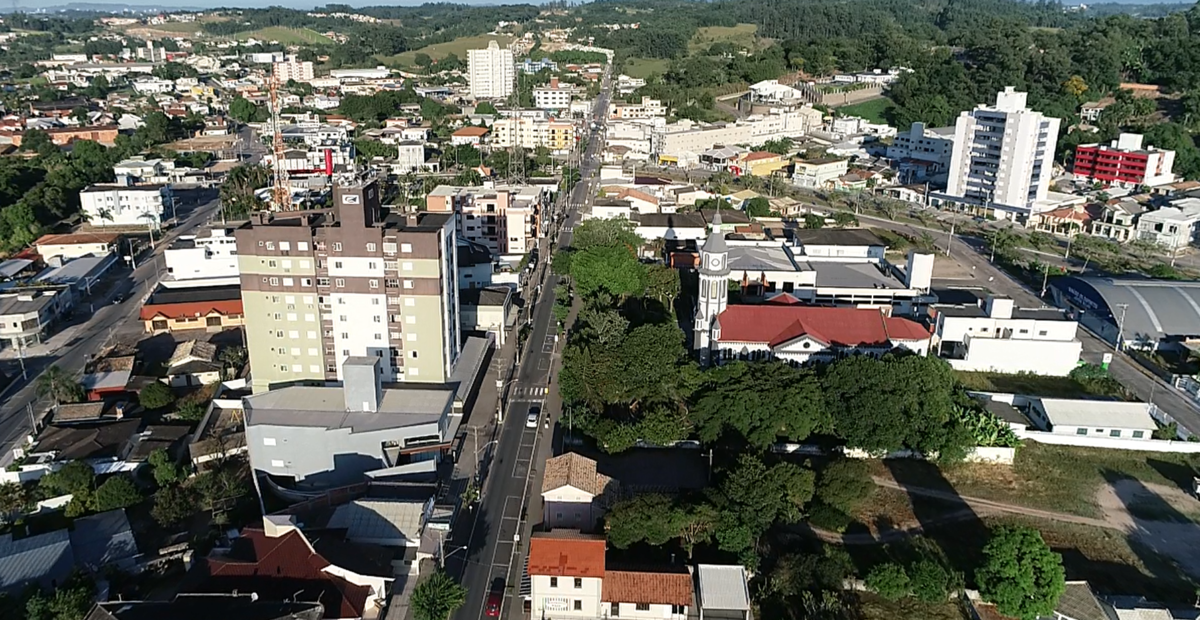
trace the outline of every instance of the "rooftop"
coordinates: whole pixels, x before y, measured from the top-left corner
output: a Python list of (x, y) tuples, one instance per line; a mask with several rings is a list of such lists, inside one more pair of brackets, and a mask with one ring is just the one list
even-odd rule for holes
[(1106, 401), (1093, 400), (1040, 398), (1041, 406), (1052, 426), (1077, 427), (1091, 427), (1099, 429), (1119, 428), (1136, 429), (1156, 429), (1157, 425), (1149, 412), (1150, 404), (1138, 402)]
[(49, 245), (64, 245), (97, 244), (101, 243), (108, 244), (113, 244), (120, 238), (120, 234), (108, 232), (97, 232), (93, 233), (53, 234), (43, 235), (34, 242), (34, 246)]
[[(31, 298), (23, 299), (27, 294), (14, 293), (0, 296), (0, 316), (7, 316), (38, 312), (53, 302), (55, 296), (37, 291)], [(45, 292), (56, 292), (52, 290)]]
[(750, 611), (750, 599), (747, 584), (748, 577), (743, 567), (736, 565), (723, 565), (701, 564), (696, 567), (698, 602), (698, 606), (705, 610), (725, 610)]
[(602, 578), (605, 574), (605, 562), (606, 542), (603, 536), (582, 534), (577, 531), (556, 529), (549, 532), (534, 532), (531, 537), (528, 558), (528, 574), (533, 575), (543, 575), (565, 577), (583, 577)]
[(596, 461), (572, 452), (561, 455), (547, 460), (545, 464), (542, 489), (543, 494), (566, 486), (570, 486), (593, 496), (598, 496), (617, 486), (615, 481), (609, 477), (596, 471)]
[(410, 540), (414, 546), (420, 535), (426, 503), (421, 501), (362, 499), (340, 505), (336, 508), (327, 525), (330, 529), (346, 529), (347, 540), (388, 546), (405, 546)]
[(880, 265), (873, 263), (846, 263), (829, 261), (817, 263), (810, 266), (816, 271), (816, 287), (821, 288), (891, 289), (897, 290), (907, 288), (904, 284), (891, 273), (883, 270)]
[(885, 246), (884, 241), (868, 229), (797, 229), (794, 233), (798, 241), (803, 245), (865, 246)]
[(158, 305), (207, 302), (241, 300), (241, 290), (239, 285), (223, 286), (175, 288), (161, 287), (154, 291), (151, 297), (147, 300), (146, 305)]
[(0, 536), (0, 591), (11, 591), (31, 583), (45, 581), (44, 586), (50, 587), (50, 580), (62, 580), (74, 570), (74, 561), (68, 531), (64, 529), (15, 540), (11, 533)]
[(104, 272), (116, 261), (116, 256), (112, 254), (107, 254), (100, 256), (95, 256), (90, 254), (69, 261), (57, 267), (50, 267), (35, 277), (36, 282), (54, 284), (71, 284), (94, 276)]
[(44, 429), (37, 437), (32, 451), (40, 453), (52, 452), (57, 454), (56, 458), (62, 461), (119, 457), (124, 445), (137, 433), (142, 420), (132, 419), (85, 426), (73, 426), (69, 427), (52, 424)]
[(244, 399), (248, 425), (264, 425), (324, 428), (328, 429), (349, 428), (353, 432), (368, 432), (424, 424), (436, 424), (445, 412), (450, 411), (455, 395), (454, 390), (425, 388), (403, 388), (385, 389), (377, 412), (347, 412), (342, 387), (293, 386), (254, 395)]
[(504, 285), (493, 285), (484, 287), (461, 289), (459, 293), (460, 304), (468, 306), (492, 306), (496, 307), (503, 306), (510, 298), (512, 294), (512, 289)]
[(888, 346), (896, 340), (920, 341), (929, 339), (930, 335), (920, 324), (902, 318), (885, 316), (881, 311), (872, 308), (826, 307), (763, 304), (759, 305), (730, 305), (718, 317), (721, 342), (765, 343), (773, 347), (806, 336), (830, 346), (841, 347), (870, 346)]
[(728, 249), (728, 265), (731, 273), (736, 274), (744, 271), (756, 277), (762, 272), (775, 272), (784, 271), (791, 272), (804, 271), (803, 267), (796, 262), (790, 251), (782, 246), (733, 246)]
[(211, 620), (216, 617), (225, 620), (320, 620), (324, 613), (323, 607), (317, 603), (260, 600), (256, 593), (241, 594), (218, 594), (206, 595), (180, 594), (171, 601), (118, 601), (98, 603), (84, 620), (160, 620), (164, 618), (175, 620)]
[(669, 572), (619, 571), (606, 569), (603, 577), (601, 597), (603, 601), (617, 603), (630, 603), (693, 606), (693, 584), (691, 575), (685, 570)]

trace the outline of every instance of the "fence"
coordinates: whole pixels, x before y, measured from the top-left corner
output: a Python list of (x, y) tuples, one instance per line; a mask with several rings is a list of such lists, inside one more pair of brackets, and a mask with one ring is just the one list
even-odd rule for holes
[(1069, 434), (1061, 434), (1038, 431), (1026, 431), (1016, 433), (1022, 438), (1044, 444), (1110, 449), (1171, 453), (1200, 453), (1200, 442), (1145, 439), (1134, 439), (1088, 436)]
[[(841, 453), (849, 458), (878, 458), (878, 454), (855, 448), (838, 448), (826, 449), (812, 444), (779, 443), (771, 445), (771, 451), (780, 454), (802, 454), (812, 456), (818, 456)], [(1012, 464), (1015, 457), (1015, 448), (994, 447), (975, 447), (966, 456), (964, 460), (968, 462), (1002, 464)], [(901, 450), (882, 455), (882, 459), (906, 459), (925, 460), (927, 456), (917, 451), (909, 450)]]

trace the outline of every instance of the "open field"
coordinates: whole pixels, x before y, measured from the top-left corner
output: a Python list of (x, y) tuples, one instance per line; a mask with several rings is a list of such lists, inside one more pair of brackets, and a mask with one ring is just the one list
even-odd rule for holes
[(837, 112), (842, 116), (855, 116), (863, 118), (874, 123), (888, 123), (892, 114), (895, 109), (895, 105), (890, 99), (883, 97), (884, 98), (875, 99), (856, 104), (838, 107)]
[(277, 41), (281, 44), (331, 44), (332, 40), (318, 32), (308, 29), (300, 29), (281, 27), (267, 27), (261, 29), (237, 33), (235, 37), (240, 40), (252, 38), (269, 41)]
[(721, 42), (728, 42), (751, 50), (755, 50), (759, 40), (756, 35), (757, 25), (753, 24), (738, 24), (732, 27), (720, 26), (712, 26), (699, 28), (688, 44), (690, 54), (705, 50), (714, 43)]
[(669, 61), (664, 59), (654, 59), (631, 57), (626, 60), (624, 68), (622, 72), (631, 77), (644, 79), (649, 77), (654, 74), (663, 74), (669, 68)]
[(434, 60), (438, 60), (453, 54), (466, 62), (468, 49), (485, 49), (490, 41), (495, 40), (502, 49), (513, 41), (514, 37), (507, 35), (481, 35), (470, 37), (461, 37), (447, 42), (434, 44), (415, 50), (411, 50), (397, 55), (379, 58), (381, 61), (408, 66), (415, 66), (415, 58), (418, 53), (424, 53)]
[(199, 32), (202, 28), (202, 23), (199, 21), (191, 22), (170, 22), (142, 27), (146, 30), (158, 31), (162, 32), (182, 34), (189, 34)]

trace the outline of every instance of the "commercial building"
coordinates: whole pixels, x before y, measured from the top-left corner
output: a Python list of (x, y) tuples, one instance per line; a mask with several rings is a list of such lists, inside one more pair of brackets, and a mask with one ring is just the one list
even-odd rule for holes
[(163, 253), (167, 274), (162, 282), (167, 287), (238, 285), (240, 281), (238, 271), (236, 241), (233, 228), (213, 228), (200, 231), (194, 235), (182, 235)]
[[(921, 162), (930, 164), (932, 169), (927, 172), (930, 176), (947, 172), (952, 159), (956, 127), (928, 128), (922, 123), (913, 123), (908, 132), (897, 134), (886, 150), (887, 157), (898, 162)], [(910, 182), (918, 179), (902, 179), (902, 182)]]
[(331, 209), (281, 213), (258, 213), (235, 233), (254, 391), (277, 385), (341, 380), (342, 361), (350, 357), (379, 357), (384, 382), (409, 381), (443, 383), (449, 379), (460, 351), (459, 301), (456, 285), (455, 218), (443, 212), (385, 216), (377, 182), (370, 178), (337, 184)]
[(458, 428), (461, 417), (454, 412), (455, 390), (445, 387), (409, 387), (384, 389), (384, 359), (374, 356), (350, 356), (343, 360), (339, 374), (343, 378), (340, 388), (293, 385), (245, 397), (246, 435), (250, 464), (256, 476), (268, 476), (288, 487), (328, 488), (363, 482), (367, 474), (429, 477), (436, 473), (436, 466)]
[(456, 228), (466, 240), (485, 245), (494, 255), (523, 255), (532, 250), (542, 233), (542, 214), (553, 198), (552, 189), (544, 186), (519, 186), (497, 185), (488, 182), (481, 186), (462, 187), (445, 185), (436, 187), (426, 198), (426, 208), (428, 213), (453, 213), (457, 222)]
[(528, 74), (538, 73), (543, 70), (548, 70), (554, 72), (558, 71), (558, 66), (556, 62), (545, 57), (536, 61), (530, 58), (526, 58), (520, 66), (521, 72)]
[(513, 92), (515, 80), (515, 67), (513, 53), (508, 49), (501, 49), (495, 40), (491, 40), (486, 49), (473, 49), (468, 51), (468, 78), (471, 96), (477, 99), (499, 99), (507, 97)]
[(1077, 335), (1078, 323), (1058, 308), (1015, 308), (1011, 299), (992, 296), (981, 304), (953, 306), (932, 306), (930, 312), (934, 321), (934, 349), (957, 370), (1012, 374), (1025, 373), (1048, 376), (1066, 376), (1078, 366), (1082, 347)]
[(244, 324), (244, 312), (240, 287), (235, 285), (171, 288), (161, 286), (153, 292), (141, 308), (139, 316), (147, 333), (170, 333), (188, 330), (203, 329), (207, 331), (219, 331)]
[(661, 101), (643, 96), (638, 103), (613, 103), (609, 115), (609, 119), (620, 120), (643, 119), (666, 116), (667, 110)]
[(1101, 182), (1112, 186), (1132, 189), (1141, 186), (1151, 187), (1173, 183), (1177, 178), (1172, 172), (1175, 151), (1153, 148), (1143, 148), (1143, 135), (1123, 133), (1108, 145), (1094, 144), (1081, 145), (1076, 148), (1072, 171), (1076, 179)]
[(1150, 440), (1158, 426), (1149, 412), (1154, 405), (1147, 403), (1045, 398), (1031, 399), (1027, 414), (1039, 427), (1050, 433), (1090, 437), (1137, 439)]
[(14, 348), (20, 348), (39, 343), (49, 334), (49, 329), (56, 320), (72, 307), (74, 298), (70, 287), (38, 287), (27, 289), (9, 289), (0, 294), (0, 341)]
[(296, 56), (292, 55), (286, 61), (273, 63), (273, 74), (275, 79), (281, 84), (285, 84), (289, 81), (304, 82), (312, 81), (315, 76), (312, 61), (300, 61)]
[(1051, 280), (1050, 287), (1056, 305), (1068, 309), (1080, 323), (1109, 343), (1146, 350), (1182, 350), (1187, 343), (1200, 339), (1200, 282), (1123, 278), (1072, 276)]
[(149, 184), (126, 187), (117, 185), (100, 184), (89, 186), (80, 192), (81, 206), (84, 216), (92, 226), (101, 227), (112, 226), (161, 228), (161, 222), (165, 207), (173, 204), (173, 193), (170, 185)]
[(569, 108), (572, 99), (573, 89), (560, 87), (558, 77), (552, 77), (549, 84), (544, 87), (534, 88), (532, 93), (535, 107), (540, 109), (549, 110), (561, 110)]
[(938, 200), (965, 206), (1004, 219), (1024, 220), (1032, 214), (1057, 207), (1048, 192), (1053, 173), (1053, 161), (1060, 119), (1045, 116), (1026, 107), (1027, 94), (1009, 87), (997, 94), (996, 105), (980, 105), (971, 111), (962, 113), (956, 122), (953, 149), (946, 192), (937, 196)]
[(571, 121), (549, 120), (537, 120), (526, 118), (503, 118), (495, 121), (490, 128), (491, 138), (491, 146), (504, 149), (518, 147), (529, 150), (544, 147), (555, 153), (564, 153), (573, 148), (577, 139), (577, 128)]

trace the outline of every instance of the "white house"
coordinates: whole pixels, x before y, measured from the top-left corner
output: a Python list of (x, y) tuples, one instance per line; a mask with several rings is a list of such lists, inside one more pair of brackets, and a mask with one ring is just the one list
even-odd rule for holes
[(1040, 398), (1031, 400), (1028, 416), (1044, 430), (1054, 434), (1077, 435), (1082, 436), (1150, 440), (1157, 425), (1150, 413), (1150, 403), (1069, 399)]
[(625, 618), (667, 620), (686, 620), (694, 598), (694, 588), (690, 572), (682, 568), (672, 571), (629, 571), (605, 570), (602, 591), (602, 618)]
[(574, 528), (586, 531), (592, 530), (619, 494), (619, 482), (597, 471), (595, 461), (575, 453), (567, 453), (546, 461), (542, 489), (544, 525), (548, 528)]
[(1009, 373), (1028, 373), (1051, 376), (1067, 376), (1078, 364), (1083, 345), (1077, 337), (1078, 324), (1059, 309), (1047, 308), (1033, 309), (1015, 308), (1011, 299), (991, 296), (981, 305), (953, 306), (934, 306), (929, 312), (935, 316), (934, 338), (939, 354), (958, 370)]
[(834, 157), (806, 161), (796, 160), (792, 182), (801, 187), (823, 189), (840, 177), (848, 172), (848, 159)]
[(533, 531), (528, 552), (528, 573), (530, 577), (531, 618), (544, 619), (593, 619), (602, 617), (602, 593), (605, 571), (606, 542), (604, 536), (583, 534), (576, 530), (557, 529), (546, 532)]
[(90, 186), (80, 192), (81, 207), (83, 212), (91, 225), (99, 227), (110, 226), (145, 227), (160, 228), (165, 205), (171, 204), (173, 193), (170, 185), (148, 184), (129, 187), (99, 184)]
[(211, 343), (193, 340), (178, 343), (167, 365), (167, 384), (173, 387), (185, 387), (217, 384), (221, 379), (222, 364), (217, 358), (217, 346)]
[(215, 228), (208, 230), (203, 230), (194, 235), (185, 235), (176, 240), (164, 253), (167, 275), (162, 281), (166, 287), (233, 285), (239, 284), (236, 244), (232, 229)]
[(392, 169), (401, 173), (417, 172), (421, 170), (425, 160), (424, 142), (412, 141), (402, 141), (397, 143), (398, 152), (396, 166)]

